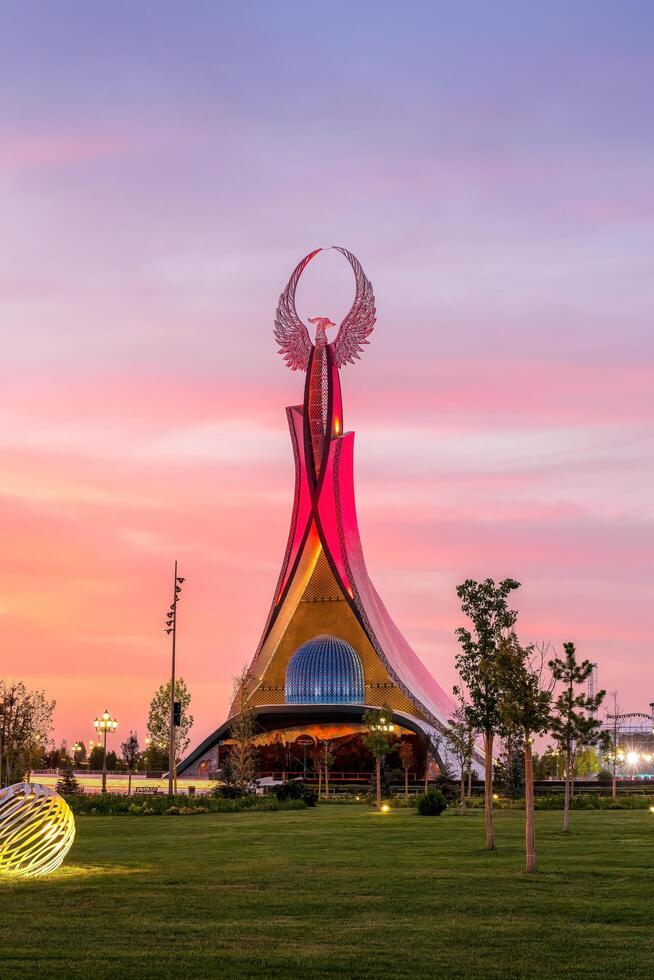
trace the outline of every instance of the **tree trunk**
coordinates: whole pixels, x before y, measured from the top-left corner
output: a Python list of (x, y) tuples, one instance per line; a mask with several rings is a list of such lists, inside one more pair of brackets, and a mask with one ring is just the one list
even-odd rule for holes
[(534, 818), (534, 793), (533, 770), (532, 744), (528, 735), (525, 742), (524, 758), (525, 780), (525, 838), (526, 872), (535, 872), (536, 868), (535, 833)]
[(465, 809), (465, 775), (463, 767), (461, 771), (460, 784), (460, 804), (461, 810)]
[(379, 811), (381, 808), (381, 760), (378, 756), (376, 759), (376, 806)]
[(409, 791), (408, 783), (409, 775), (409, 770), (405, 768), (405, 797), (408, 801)]
[(485, 799), (485, 811), (486, 843), (487, 849), (494, 850), (493, 802), (493, 762), (492, 758), (493, 740), (493, 734), (492, 730), (487, 730), (484, 734), (485, 772), (485, 783), (484, 787)]
[(616, 801), (617, 795), (617, 783), (616, 768), (614, 765), (612, 776), (612, 799)]
[(329, 770), (327, 766), (325, 766), (325, 797), (328, 798), (329, 794)]
[(467, 788), (467, 794), (470, 799), (472, 796), (472, 766), (470, 765), (468, 769), (467, 777), (467, 781), (468, 785)]
[(569, 832), (569, 819), (570, 797), (570, 777), (571, 753), (569, 748), (566, 753), (565, 787), (564, 800), (563, 827), (563, 832)]
[(131, 789), (132, 775), (132, 771), (130, 768), (128, 776), (128, 796), (131, 796)]

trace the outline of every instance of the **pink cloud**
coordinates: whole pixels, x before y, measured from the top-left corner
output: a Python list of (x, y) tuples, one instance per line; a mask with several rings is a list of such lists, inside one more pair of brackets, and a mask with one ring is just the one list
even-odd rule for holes
[(125, 135), (94, 133), (86, 129), (77, 133), (71, 132), (20, 132), (0, 133), (0, 167), (10, 170), (20, 170), (69, 164), (83, 162), (124, 153), (133, 146), (133, 140)]

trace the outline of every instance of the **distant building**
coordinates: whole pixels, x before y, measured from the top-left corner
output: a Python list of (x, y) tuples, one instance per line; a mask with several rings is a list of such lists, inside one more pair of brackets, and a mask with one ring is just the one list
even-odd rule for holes
[(617, 734), (617, 758), (620, 764), (619, 771), (620, 778), (629, 778), (654, 779), (654, 702), (650, 704), (650, 712), (631, 712), (608, 716), (605, 729), (613, 737)]

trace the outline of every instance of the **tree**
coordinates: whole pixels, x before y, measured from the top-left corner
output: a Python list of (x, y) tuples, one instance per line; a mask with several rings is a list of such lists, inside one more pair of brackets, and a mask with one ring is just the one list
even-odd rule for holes
[(514, 800), (521, 798), (524, 794), (524, 747), (521, 733), (513, 731), (506, 731), (503, 736), (503, 749), (494, 769), (494, 784), (502, 794)]
[(35, 759), (41, 756), (49, 742), (52, 725), (52, 717), (56, 702), (46, 698), (44, 691), (30, 690), (21, 682), (7, 682), (0, 679), (0, 787), (19, 781), (32, 769)]
[(363, 722), (368, 730), (363, 739), (364, 744), (373, 755), (375, 759), (376, 769), (376, 809), (381, 810), (381, 762), (389, 752), (394, 739), (393, 732), (395, 726), (391, 723), (392, 711), (387, 705), (380, 709), (370, 709), (364, 713)]
[(617, 771), (624, 765), (624, 753), (620, 751), (619, 742), (619, 719), (620, 709), (618, 701), (618, 692), (615, 690), (611, 692), (613, 712), (608, 716), (612, 723), (609, 730), (605, 732), (605, 736), (603, 742), (603, 748), (611, 769), (612, 799), (617, 799)]
[(530, 873), (536, 871), (535, 827), (534, 822), (534, 787), (532, 749), (534, 737), (547, 732), (550, 722), (551, 689), (543, 688), (542, 679), (544, 659), (541, 655), (539, 663), (532, 647), (522, 647), (514, 633), (500, 642), (496, 659), (495, 674), (499, 692), (499, 710), (501, 723), (505, 731), (514, 732), (518, 735), (524, 747), (525, 819), (525, 837), (526, 871)]
[(551, 724), (551, 734), (565, 758), (565, 782), (563, 831), (568, 833), (571, 789), (576, 754), (580, 749), (600, 743), (602, 739), (602, 723), (593, 716), (604, 699), (606, 693), (603, 689), (593, 696), (588, 696), (581, 685), (585, 683), (594, 666), (588, 659), (578, 663), (574, 642), (566, 642), (564, 646), (564, 657), (554, 657), (548, 664), (554, 679), (563, 683), (563, 689), (556, 699)]
[[(170, 738), (170, 725), (171, 681), (160, 686), (153, 697), (150, 706), (147, 725), (148, 734), (157, 746), (168, 746)], [(175, 700), (181, 704), (181, 722), (179, 726), (175, 726), (174, 735), (174, 753), (176, 762), (180, 759), (190, 742), (190, 732), (194, 720), (189, 711), (191, 696), (184, 679), (180, 677), (175, 683)]]
[(441, 744), (441, 736), (434, 731), (427, 737), (426, 745), (425, 764), (424, 792), (427, 793), (430, 779), (430, 766), (432, 761), (437, 771), (436, 778), (442, 781), (449, 779), (451, 775), (446, 760), (439, 759), (439, 751)]
[(465, 703), (461, 698), (452, 716), (448, 722), (448, 727), (444, 737), (460, 772), (460, 808), (465, 809), (465, 784), (466, 774), (470, 769), (474, 747), (474, 734), (466, 708)]
[(469, 579), (456, 588), (462, 610), (473, 623), (474, 633), (461, 626), (455, 631), (462, 650), (456, 657), (457, 670), (468, 691), (468, 705), (466, 709), (472, 730), (483, 735), (485, 759), (485, 779), (484, 784), (485, 806), (486, 844), (488, 849), (494, 849), (493, 804), (493, 738), (500, 730), (501, 722), (499, 706), (500, 694), (495, 675), (495, 664), (499, 642), (512, 632), (517, 618), (517, 611), (508, 608), (507, 597), (521, 584), (512, 579), (506, 579), (496, 585), (493, 579), (488, 578), (482, 582)]
[(543, 754), (539, 756), (534, 752), (534, 776), (535, 780), (554, 779), (562, 778), (564, 771), (564, 764), (562, 755), (557, 747), (548, 746)]
[(147, 747), (142, 754), (142, 760), (143, 768), (148, 771), (155, 771), (164, 772), (168, 763), (168, 745), (164, 744), (158, 744), (152, 739), (149, 736), (146, 740)]
[(323, 770), (322, 765), (321, 744), (318, 739), (314, 745), (310, 753), (310, 757), (314, 768), (318, 773), (318, 798), (320, 798), (322, 790), (322, 778)]
[(286, 781), (287, 748), (279, 733), (276, 733), (273, 742), (273, 753), (275, 768), (281, 770), (282, 774), (282, 782)]
[(408, 741), (402, 741), (399, 750), (399, 756), (402, 767), (404, 771), (405, 789), (405, 798), (408, 799), (409, 793), (408, 783), (409, 777), (409, 772), (415, 761), (415, 756), (412, 744)]
[(131, 795), (132, 774), (138, 762), (140, 754), (140, 749), (136, 732), (130, 730), (129, 737), (121, 745), (121, 753), (122, 759), (127, 767), (128, 773), (128, 795)]
[(63, 795), (69, 795), (81, 792), (80, 788), (74, 774), (74, 770), (73, 761), (69, 759), (63, 764), (61, 776), (56, 785), (57, 792)]
[(89, 769), (96, 772), (102, 769), (103, 763), (104, 751), (102, 745), (94, 745), (89, 754)]
[(231, 720), (230, 732), (233, 742), (230, 755), (230, 761), (235, 783), (242, 795), (246, 794), (249, 790), (256, 773), (256, 754), (255, 739), (257, 730), (255, 715), (248, 692), (251, 681), (250, 671), (244, 667), (238, 677), (234, 678), (234, 703), (237, 707), (237, 712)]
[(325, 786), (325, 797), (329, 797), (329, 772), (335, 761), (335, 755), (333, 749), (333, 743), (329, 740), (324, 740), (319, 743), (317, 751), (320, 769), (322, 773), (324, 770)]
[(585, 747), (577, 750), (573, 770), (573, 774), (575, 778), (582, 778), (595, 775), (600, 770), (600, 757), (597, 750), (592, 747)]

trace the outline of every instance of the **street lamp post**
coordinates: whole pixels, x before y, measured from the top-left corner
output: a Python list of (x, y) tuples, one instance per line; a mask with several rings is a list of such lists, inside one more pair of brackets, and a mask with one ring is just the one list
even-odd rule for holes
[(173, 600), (167, 614), (165, 632), (172, 636), (171, 679), (170, 708), (170, 724), (168, 754), (168, 790), (169, 796), (173, 796), (176, 788), (175, 730), (176, 725), (175, 696), (176, 670), (176, 640), (177, 618), (177, 605), (182, 590), (181, 585), (186, 580), (178, 575), (178, 561), (174, 562)]
[[(369, 724), (369, 730), (373, 735), (374, 746), (373, 753), (375, 757), (376, 779), (376, 805), (378, 810), (382, 810), (381, 795), (381, 762), (383, 757), (388, 751), (390, 733), (394, 732), (395, 725), (385, 715), (385, 708), (377, 712), (370, 712), (370, 715), (374, 715)], [(426, 774), (428, 774), (429, 758), (429, 753), (427, 753), (426, 764)]]
[(98, 732), (102, 732), (103, 736), (103, 759), (102, 782), (102, 794), (106, 793), (107, 767), (107, 734), (115, 732), (118, 726), (117, 720), (111, 718), (107, 710), (105, 711), (100, 719), (96, 718), (94, 721), (94, 726)]

